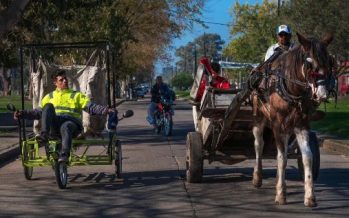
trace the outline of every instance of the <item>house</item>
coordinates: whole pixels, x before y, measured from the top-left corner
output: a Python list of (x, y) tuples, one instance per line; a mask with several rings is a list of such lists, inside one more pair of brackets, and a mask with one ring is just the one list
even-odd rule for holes
[(349, 95), (349, 61), (345, 61), (340, 64), (341, 69), (342, 67), (346, 70), (338, 77), (338, 95), (341, 96)]

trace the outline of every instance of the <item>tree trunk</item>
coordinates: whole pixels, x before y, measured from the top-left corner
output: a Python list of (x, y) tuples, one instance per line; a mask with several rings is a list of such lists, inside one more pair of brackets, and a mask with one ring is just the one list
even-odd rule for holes
[(0, 13), (0, 36), (8, 31), (15, 26), (16, 23), (20, 20), (21, 16), (22, 13), (24, 9), (29, 2), (29, 0), (14, 0), (12, 4), (6, 9)]
[(10, 88), (9, 90), (10, 84), (10, 77), (8, 76), (9, 70), (5, 70), (7, 69), (3, 67), (1, 68), (0, 69), (0, 80), (2, 81), (3, 89), (3, 96), (8, 96), (10, 93)]

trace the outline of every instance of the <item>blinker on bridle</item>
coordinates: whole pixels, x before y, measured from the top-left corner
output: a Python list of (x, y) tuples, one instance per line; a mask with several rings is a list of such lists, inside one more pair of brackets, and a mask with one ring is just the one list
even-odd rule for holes
[(309, 55), (310, 54), (306, 53), (304, 59), (305, 59), (304, 64), (305, 71), (311, 70), (312, 71), (308, 74), (309, 76), (307, 77), (313, 78), (316, 86), (326, 85), (326, 79), (325, 75), (318, 73), (319, 69), (314, 69), (313, 65), (314, 61)]

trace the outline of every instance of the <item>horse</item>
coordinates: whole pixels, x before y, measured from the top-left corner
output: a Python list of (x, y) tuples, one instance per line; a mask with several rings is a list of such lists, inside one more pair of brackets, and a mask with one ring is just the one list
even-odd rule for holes
[(270, 67), (269, 76), (267, 80), (267, 90), (264, 90), (264, 94), (251, 94), (252, 102), (255, 113), (255, 121), (252, 128), (256, 158), (256, 163), (253, 172), (253, 178), (252, 182), (255, 187), (261, 187), (262, 183), (262, 155), (264, 143), (263, 138), (263, 132), (266, 127), (270, 128), (273, 134), (277, 152), (277, 175), (275, 203), (279, 205), (287, 204), (286, 199), (285, 169), (287, 164), (287, 157), (288, 143), (291, 136), (295, 136), (298, 143), (301, 154), (304, 167), (304, 205), (308, 207), (313, 207), (317, 206), (314, 190), (312, 170), (312, 154), (309, 145), (309, 135), (310, 127), (309, 123), (312, 115), (321, 102), (326, 100), (328, 94), (326, 88), (330, 71), (329, 55), (327, 49), (328, 44), (332, 41), (333, 35), (329, 33), (320, 40), (313, 38), (307, 38), (296, 32), (300, 45), (282, 54), (274, 61)]

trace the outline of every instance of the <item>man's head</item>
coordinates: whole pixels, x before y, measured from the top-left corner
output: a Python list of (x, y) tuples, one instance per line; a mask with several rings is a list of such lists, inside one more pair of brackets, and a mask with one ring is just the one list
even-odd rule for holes
[(288, 46), (290, 45), (290, 41), (292, 36), (291, 29), (286, 25), (280, 25), (277, 29), (276, 34), (277, 32), (277, 35), (278, 43), (283, 46)]
[(162, 82), (162, 76), (157, 76), (156, 79), (156, 84), (160, 85)]
[(68, 89), (68, 80), (66, 76), (66, 72), (63, 70), (58, 71), (56, 74), (53, 75), (53, 82), (57, 89), (61, 90)]

